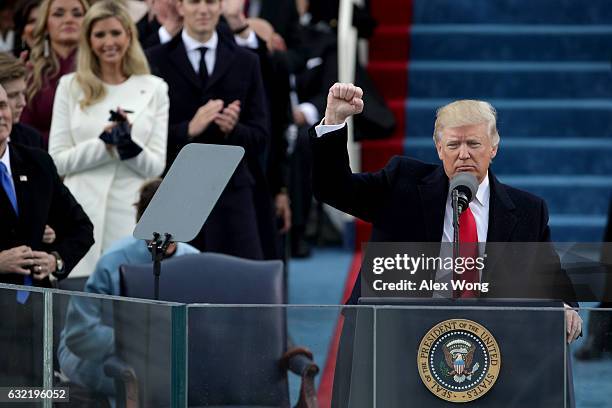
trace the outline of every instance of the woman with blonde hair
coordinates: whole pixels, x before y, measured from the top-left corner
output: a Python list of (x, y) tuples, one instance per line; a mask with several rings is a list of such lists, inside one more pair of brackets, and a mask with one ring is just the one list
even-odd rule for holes
[(82, 206), (94, 224), (95, 244), (87, 255), (72, 271), (71, 277), (86, 276), (91, 273), (99, 256), (114, 241), (133, 232), (135, 213), (132, 204), (137, 197), (139, 188), (145, 179), (160, 175), (165, 167), (169, 104), (167, 84), (162, 80), (149, 74), (148, 64), (137, 38), (136, 29), (125, 7), (120, 2), (104, 0), (94, 4), (85, 16), (80, 42), (76, 73), (61, 77), (57, 91), (49, 140), (49, 151), (65, 183)]
[(55, 94), (58, 82), (61, 76), (74, 71), (76, 52), (81, 30), (81, 25), (88, 6), (87, 0), (43, 0), (38, 9), (38, 18), (34, 27), (33, 36), (34, 42), (31, 49), (29, 63), (32, 69), (28, 84), (27, 95), (28, 105), (25, 109), (22, 116), (22, 122), (35, 128), (42, 134), (45, 148), (47, 144)]

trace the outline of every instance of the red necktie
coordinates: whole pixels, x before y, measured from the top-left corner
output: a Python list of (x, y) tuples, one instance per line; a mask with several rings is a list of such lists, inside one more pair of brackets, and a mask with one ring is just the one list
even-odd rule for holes
[[(475, 260), (478, 256), (478, 238), (476, 222), (475, 218), (469, 206), (461, 215), (459, 219), (460, 228), (459, 233), (460, 250), (459, 256), (465, 258), (472, 258), (471, 265), (474, 265)], [(453, 280), (462, 280), (466, 283), (479, 283), (479, 270), (474, 266), (470, 268), (466, 268), (462, 274), (454, 273)], [(472, 298), (477, 297), (477, 291), (467, 290), (454, 290), (453, 298)]]

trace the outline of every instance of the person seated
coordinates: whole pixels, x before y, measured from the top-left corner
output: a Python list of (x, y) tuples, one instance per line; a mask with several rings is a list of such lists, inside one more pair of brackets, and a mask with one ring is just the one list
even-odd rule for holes
[[(62, 373), (71, 383), (76, 384), (76, 395), (71, 388), (71, 402), (78, 401), (85, 403), (93, 398), (113, 400), (115, 395), (113, 380), (105, 375), (103, 370), (104, 362), (114, 354), (114, 346), (112, 302), (83, 297), (73, 297), (68, 307), (65, 326), (60, 336), (58, 351), (58, 358)], [(85, 286), (85, 292), (108, 295), (120, 295), (120, 279), (119, 266), (151, 262), (151, 255), (147, 247), (147, 242), (128, 236), (114, 243), (100, 258), (93, 272), (89, 277)], [(161, 183), (161, 179), (154, 179), (144, 183), (141, 188), (138, 202), (134, 204), (136, 208), (136, 221), (140, 219)], [(188, 244), (180, 243), (171, 243), (163, 258), (196, 253), (200, 252)], [(92, 393), (97, 395), (92, 398)]]

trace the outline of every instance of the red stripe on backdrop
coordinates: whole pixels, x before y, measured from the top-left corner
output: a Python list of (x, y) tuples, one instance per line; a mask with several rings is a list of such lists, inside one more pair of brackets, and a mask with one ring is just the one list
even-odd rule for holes
[(409, 38), (410, 32), (409, 27), (405, 25), (397, 26), (390, 26), (385, 25), (377, 27), (369, 43), (369, 59), (372, 61), (406, 61), (409, 57), (409, 42), (405, 39)]
[(408, 60), (401, 61), (370, 61), (368, 65), (368, 72), (376, 87), (379, 92), (388, 103), (392, 100), (402, 100), (406, 98), (408, 86), (407, 82), (408, 78)]
[(405, 134), (406, 124), (405, 102), (409, 93), (408, 82), (410, 55), (411, 24), (413, 13), (413, 0), (374, 0), (371, 5), (373, 17), (378, 21), (379, 25), (370, 41), (370, 59), (367, 70), (378, 90), (392, 110), (396, 120), (397, 127), (391, 138), (382, 140), (363, 142), (361, 146), (361, 155), (362, 171), (375, 171), (381, 168), (395, 155), (404, 154), (403, 142), (407, 135)]
[(407, 108), (405, 100), (392, 100), (388, 102), (389, 107), (393, 113), (394, 117), (396, 121), (396, 125), (395, 130), (390, 138), (403, 140), (406, 136), (405, 131), (406, 109)]
[(371, 11), (372, 15), (380, 25), (406, 25), (412, 23), (413, 13), (413, 0), (371, 0)]
[[(343, 325), (343, 317), (340, 315), (333, 334), (329, 347), (325, 366), (322, 373), (318, 391), (318, 399), (320, 408), (330, 408), (331, 404), (332, 392), (338, 347)], [(361, 251), (357, 251), (354, 255), (347, 278), (342, 299), (342, 304), (345, 304), (348, 300), (352, 291), (355, 282), (358, 276), (362, 260), (362, 255)]]

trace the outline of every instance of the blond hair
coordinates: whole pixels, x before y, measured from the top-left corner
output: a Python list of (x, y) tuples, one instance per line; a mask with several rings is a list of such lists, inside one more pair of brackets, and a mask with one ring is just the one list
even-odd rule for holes
[(109, 0), (105, 0), (95, 3), (86, 13), (82, 28), (76, 73), (76, 78), (84, 93), (84, 97), (80, 102), (81, 109), (90, 106), (103, 99), (106, 93), (101, 77), (101, 67), (98, 58), (91, 49), (90, 38), (93, 26), (96, 22), (109, 18), (115, 18), (120, 22), (130, 38), (129, 45), (122, 62), (122, 71), (125, 76), (150, 74), (149, 66), (143, 50), (138, 40), (136, 27), (130, 16), (126, 7), (120, 2)]
[[(32, 66), (32, 71), (27, 90), (27, 99), (31, 101), (38, 92), (42, 89), (45, 79), (50, 78), (58, 74), (60, 66), (57, 56), (51, 46), (47, 30), (47, 23), (51, 6), (55, 0), (43, 0), (39, 7), (39, 14), (33, 32), (33, 45), (30, 53), (30, 57), (29, 61)], [(83, 11), (86, 12), (89, 6), (87, 0), (78, 0), (83, 7)]]
[(497, 117), (497, 113), (494, 107), (488, 102), (476, 100), (459, 100), (446, 105), (437, 110), (433, 138), (435, 143), (441, 140), (443, 129), (469, 125), (474, 125), (486, 123), (489, 127), (488, 132), (492, 145), (497, 146), (501, 140), (496, 125)]

